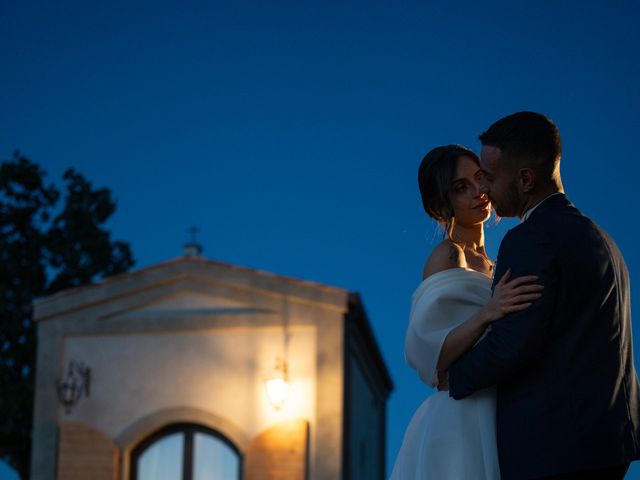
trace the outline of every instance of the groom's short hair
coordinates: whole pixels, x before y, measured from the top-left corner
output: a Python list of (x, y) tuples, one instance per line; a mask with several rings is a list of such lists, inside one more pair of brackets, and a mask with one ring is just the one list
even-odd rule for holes
[(507, 157), (518, 166), (525, 166), (536, 167), (543, 173), (551, 175), (560, 159), (562, 152), (562, 143), (559, 131), (554, 122), (547, 117), (539, 113), (523, 111), (512, 114), (497, 121), (488, 128), (486, 132), (482, 133), (479, 138), (483, 146), (491, 146), (499, 148), (502, 152), (503, 157)]

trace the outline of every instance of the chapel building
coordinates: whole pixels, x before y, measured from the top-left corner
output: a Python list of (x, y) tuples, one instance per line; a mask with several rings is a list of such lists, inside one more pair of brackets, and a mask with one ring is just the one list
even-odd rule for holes
[(196, 245), (188, 245), (183, 257), (108, 278), (92, 285), (67, 290), (35, 301), (38, 342), (31, 479), (36, 480), (372, 480), (384, 480), (386, 403), (393, 386), (358, 294), (343, 289), (202, 258)]

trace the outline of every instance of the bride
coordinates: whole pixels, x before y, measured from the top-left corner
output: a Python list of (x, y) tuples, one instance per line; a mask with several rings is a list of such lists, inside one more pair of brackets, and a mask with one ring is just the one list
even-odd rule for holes
[(427, 214), (445, 227), (445, 240), (435, 247), (424, 268), (423, 279), (413, 294), (411, 314), (405, 341), (405, 359), (426, 385), (439, 388), (416, 411), (407, 429), (391, 475), (391, 480), (491, 480), (500, 478), (495, 431), (495, 392), (493, 388), (480, 391), (462, 400), (454, 400), (448, 396), (446, 372), (451, 364), (478, 341), (492, 322), (509, 313), (525, 309), (541, 295), (541, 286), (533, 284), (537, 277), (525, 276), (509, 281), (509, 269), (491, 292), (493, 265), (485, 253), (483, 224), (490, 216), (491, 206), (487, 196), (481, 192), (480, 181), (482, 173), (477, 155), (463, 146), (451, 145), (434, 148), (424, 157), (419, 169), (418, 180), (424, 208)]

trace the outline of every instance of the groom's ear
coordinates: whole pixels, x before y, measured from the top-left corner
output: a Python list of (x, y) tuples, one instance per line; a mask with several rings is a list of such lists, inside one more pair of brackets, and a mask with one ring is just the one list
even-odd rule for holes
[(523, 168), (518, 171), (518, 176), (517, 180), (519, 184), (521, 191), (525, 193), (529, 193), (534, 189), (536, 180), (536, 176), (534, 170), (530, 168)]

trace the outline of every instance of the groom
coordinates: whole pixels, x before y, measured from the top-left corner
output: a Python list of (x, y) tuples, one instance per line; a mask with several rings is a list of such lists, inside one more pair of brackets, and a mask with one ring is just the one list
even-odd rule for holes
[(500, 279), (509, 267), (512, 271), (511, 278), (532, 274), (540, 276), (536, 282), (544, 285), (543, 296), (524, 311), (510, 314), (494, 323), (485, 338), (453, 364), (449, 373), (449, 392), (454, 399), (461, 399), (484, 387), (497, 386), (497, 439), (502, 480), (549, 479), (623, 479), (631, 461), (640, 457), (640, 392), (633, 359), (628, 272), (622, 255), (609, 235), (573, 206), (563, 191), (560, 173), (561, 139), (555, 124), (545, 116), (530, 112), (519, 112), (499, 120), (480, 136), (483, 147), (481, 152), (482, 186), (500, 217), (521, 217), (522, 223), (509, 231), (500, 245), (495, 279)]

